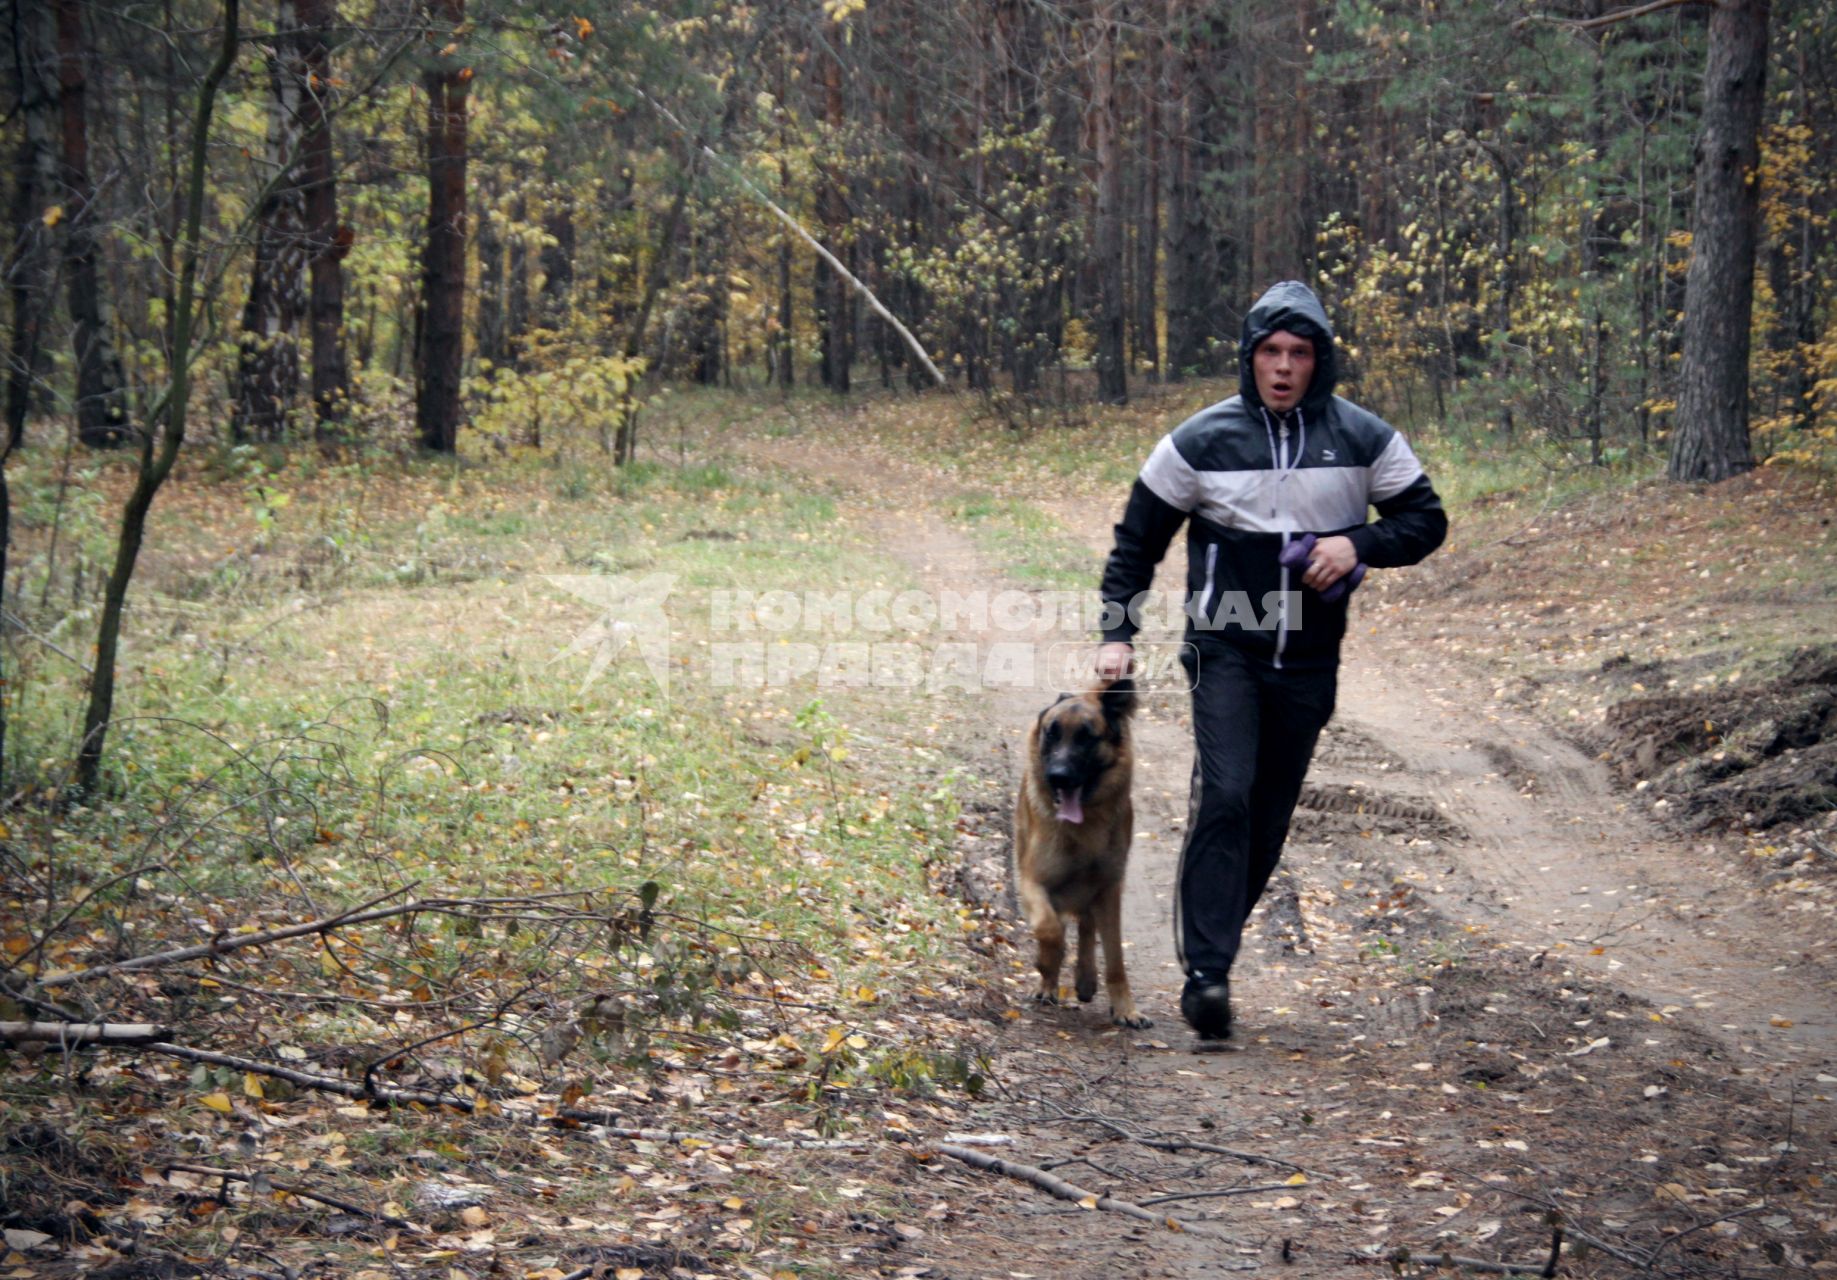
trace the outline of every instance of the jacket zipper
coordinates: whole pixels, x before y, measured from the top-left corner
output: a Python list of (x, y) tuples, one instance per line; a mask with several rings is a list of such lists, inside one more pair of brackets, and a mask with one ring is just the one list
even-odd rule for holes
[(1214, 576), (1218, 545), (1215, 541), (1207, 545), (1205, 582), (1199, 601), (1199, 626), (1203, 631), (1207, 617), (1207, 610), (1214, 588)]
[[(1280, 571), (1278, 614), (1278, 632), (1273, 664), (1276, 669), (1282, 669), (1282, 656), (1285, 650), (1288, 620), (1287, 607), (1289, 596), (1289, 569), (1284, 565)], [(1280, 451), (1278, 462), (1278, 493), (1281, 479), (1285, 477), (1288, 470), (1288, 428), (1285, 423), (1279, 427)], [(1289, 543), (1289, 533), (1285, 527), (1281, 535), (1284, 549)]]

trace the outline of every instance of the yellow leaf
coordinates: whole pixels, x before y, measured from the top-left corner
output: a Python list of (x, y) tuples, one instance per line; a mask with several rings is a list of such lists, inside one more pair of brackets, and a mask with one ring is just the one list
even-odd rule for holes
[(232, 1101), (226, 1093), (220, 1091), (204, 1096), (200, 1101), (207, 1107), (222, 1114), (231, 1114), (233, 1107)]
[(644, 1273), (641, 1268), (617, 1268), (614, 1273), (616, 1280), (644, 1280)]
[(868, 1042), (865, 1037), (858, 1034), (848, 1036), (846, 1042), (849, 1047), (858, 1050), (862, 1050), (867, 1048)]
[(847, 1030), (842, 1027), (833, 1027), (827, 1034), (825, 1042), (821, 1051), (825, 1055), (834, 1053), (844, 1042), (847, 1037)]
[(488, 1225), (490, 1220), (489, 1215), (482, 1206), (473, 1205), (464, 1209), (461, 1214), (461, 1220), (467, 1227), (478, 1228)]
[(1298, 1186), (1307, 1185), (1309, 1181), (1305, 1174), (1298, 1172), (1285, 1180), (1285, 1185), (1292, 1186)]
[(64, 211), (61, 205), (54, 205), (47, 209), (42, 216), (43, 225), (50, 229), (56, 226), (63, 220)]
[(1081, 1207), (1088, 1209), (1096, 1209), (1098, 1206), (1098, 1197), (1094, 1195), (1087, 1195), (1079, 1200), (1078, 1203)]
[(1776, 1016), (1770, 1019), (1770, 1025), (1777, 1028), (1791, 1028), (1794, 1024), (1792, 1020)]
[(721, 1202), (723, 1207), (731, 1211), (739, 1211), (744, 1209), (745, 1205), (744, 1201), (737, 1197), (730, 1197)]
[(253, 1072), (245, 1072), (243, 1083), (243, 1091), (246, 1096), (259, 1099), (265, 1097), (262, 1080), (258, 1074)]

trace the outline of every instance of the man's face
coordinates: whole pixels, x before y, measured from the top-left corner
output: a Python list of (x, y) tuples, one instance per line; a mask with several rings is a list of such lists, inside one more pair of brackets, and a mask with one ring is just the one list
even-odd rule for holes
[(1306, 393), (1314, 372), (1316, 361), (1314, 345), (1309, 337), (1278, 329), (1265, 338), (1254, 350), (1252, 360), (1256, 387), (1263, 404), (1273, 411), (1285, 413), (1298, 405)]

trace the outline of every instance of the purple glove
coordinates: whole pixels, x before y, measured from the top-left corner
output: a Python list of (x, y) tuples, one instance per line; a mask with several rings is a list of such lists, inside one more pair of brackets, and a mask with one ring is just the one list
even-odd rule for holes
[[(1283, 567), (1298, 571), (1305, 572), (1317, 541), (1315, 534), (1305, 533), (1287, 544), (1279, 554), (1279, 562)], [(1349, 572), (1319, 593), (1323, 601), (1330, 603), (1336, 602), (1358, 587), (1366, 574), (1367, 566), (1362, 562), (1357, 562)]]

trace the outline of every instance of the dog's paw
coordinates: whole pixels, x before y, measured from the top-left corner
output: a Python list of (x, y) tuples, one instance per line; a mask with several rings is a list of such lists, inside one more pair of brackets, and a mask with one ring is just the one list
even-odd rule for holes
[(1087, 982), (1081, 979), (1076, 986), (1076, 993), (1078, 1000), (1082, 1003), (1089, 1003), (1094, 999), (1097, 989), (1096, 979), (1093, 977)]
[(1148, 1029), (1154, 1025), (1152, 1019), (1150, 1019), (1137, 1013), (1132, 1015), (1112, 1014), (1112, 1024), (1131, 1029)]
[(1039, 991), (1033, 997), (1034, 1003), (1043, 1006), (1057, 1006), (1061, 1003), (1057, 992)]

